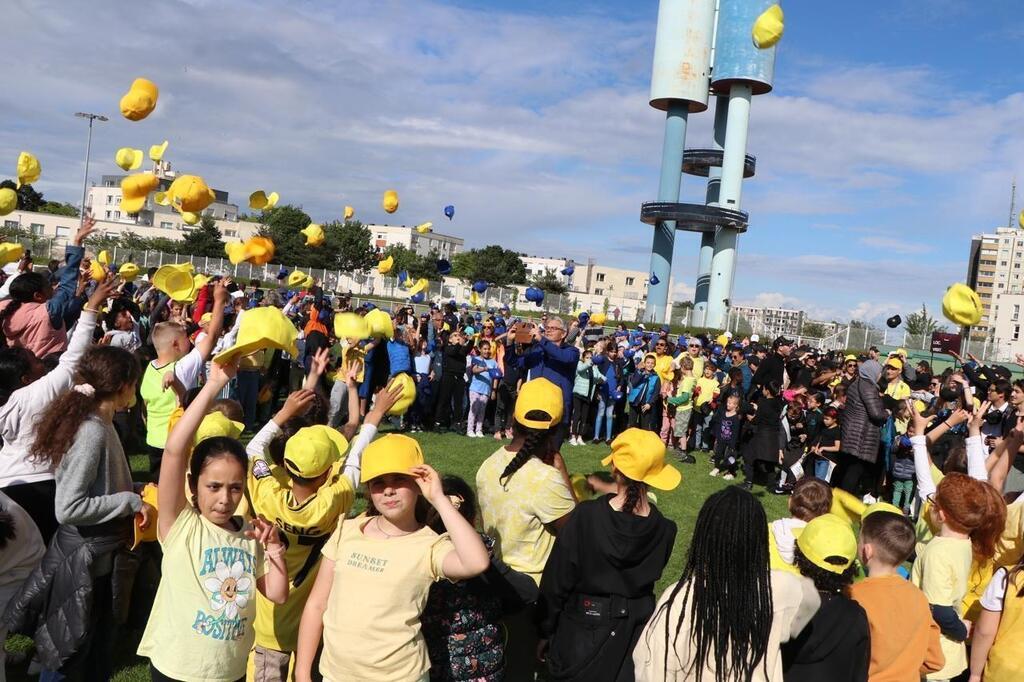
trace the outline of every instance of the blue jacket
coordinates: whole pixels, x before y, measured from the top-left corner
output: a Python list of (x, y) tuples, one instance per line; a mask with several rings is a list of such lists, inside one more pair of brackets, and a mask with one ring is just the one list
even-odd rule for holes
[(506, 363), (513, 361), (529, 373), (530, 380), (541, 377), (549, 379), (562, 390), (564, 406), (562, 421), (566, 423), (569, 421), (576, 366), (579, 362), (580, 352), (578, 348), (571, 346), (560, 346), (543, 338), (533, 344), (521, 355), (517, 355), (515, 344), (507, 346), (505, 358)]
[(594, 365), (604, 374), (605, 381), (598, 386), (598, 396), (607, 402), (609, 398), (614, 402), (619, 400), (622, 396), (620, 384), (623, 368), (625, 362), (619, 357), (613, 362), (603, 355), (594, 355), (593, 358)]

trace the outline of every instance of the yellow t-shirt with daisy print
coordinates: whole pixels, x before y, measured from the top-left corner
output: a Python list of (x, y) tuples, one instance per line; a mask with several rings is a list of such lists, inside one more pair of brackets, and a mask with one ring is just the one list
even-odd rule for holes
[(206, 682), (232, 682), (245, 676), (248, 653), (253, 644), (256, 607), (257, 580), (265, 574), (263, 550), (259, 543), (245, 536), (240, 517), (234, 517), (239, 530), (229, 531), (211, 523), (192, 507), (185, 507), (163, 541), (162, 576), (146, 628), (137, 653), (150, 659), (153, 666), (165, 676), (180, 680), (202, 680)]

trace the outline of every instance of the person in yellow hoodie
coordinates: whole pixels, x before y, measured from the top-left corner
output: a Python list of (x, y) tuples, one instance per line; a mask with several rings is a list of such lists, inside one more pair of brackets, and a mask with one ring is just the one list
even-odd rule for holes
[[(351, 510), (360, 475), (362, 453), (376, 435), (378, 424), (402, 394), (402, 387), (395, 385), (379, 392), (351, 448), (341, 432), (324, 425), (308, 423), (304, 415), (314, 399), (313, 391), (304, 389), (291, 394), (281, 409), (253, 439), (247, 449), (251, 463), (248, 487), (255, 512), (272, 521), (287, 539), (284, 557), (291, 583), (288, 599), (282, 605), (258, 596), (255, 624), (256, 637), (249, 661), (249, 679), (259, 682), (276, 682), (287, 680), (297, 646), (300, 619), (320, 564), (321, 550), (342, 518)], [(357, 392), (350, 391), (350, 402), (358, 404)], [(281, 466), (272, 463), (279, 458)]]

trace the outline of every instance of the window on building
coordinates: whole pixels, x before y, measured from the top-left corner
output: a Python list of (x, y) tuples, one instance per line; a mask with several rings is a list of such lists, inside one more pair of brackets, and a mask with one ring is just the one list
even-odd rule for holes
[(30, 223), (30, 230), (32, 234), (38, 236), (42, 236), (44, 232), (44, 225), (37, 223)]
[(224, 236), (229, 237), (236, 237), (237, 235), (237, 230), (233, 230), (228, 229), (224, 230)]
[(631, 277), (627, 277), (625, 282), (626, 286), (633, 286), (634, 284), (635, 278)]
[(1014, 325), (1013, 330), (1012, 340), (1015, 341), (1019, 340), (1020, 336), (1020, 325)]
[(122, 198), (122, 196), (116, 196), (115, 199), (115, 205), (120, 206)]
[(71, 228), (63, 226), (57, 226), (55, 234), (56, 238), (67, 238), (71, 236)]
[[(1020, 309), (1020, 304), (1014, 304), (1013, 307), (1012, 317), (1012, 321), (1018, 321), (1019, 317)], [(997, 308), (998, 310), (998, 305)]]
[(110, 220), (112, 216), (112, 215), (111, 211), (107, 210), (109, 211), (105, 211), (105, 218), (106, 220)]
[(1003, 267), (1007, 266), (1007, 261), (1000, 261), (1000, 266)]
[(604, 282), (605, 280), (605, 273), (597, 273), (596, 277), (596, 281), (599, 282)]
[(113, 195), (107, 195), (106, 198), (106, 204), (110, 205), (111, 204), (113, 203), (113, 199), (114, 199)]
[(604, 292), (603, 288), (597, 288), (594, 290), (594, 294), (597, 295), (602, 295), (605, 293)]
[(163, 229), (173, 229), (174, 225), (174, 223), (170, 221), (161, 221), (159, 226)]
[(15, 228), (19, 227), (19, 222), (15, 220), (5, 220), (4, 224), (5, 228)]
[(119, 211), (114, 211), (113, 214), (113, 218), (116, 219), (120, 219), (121, 215), (121, 212)]

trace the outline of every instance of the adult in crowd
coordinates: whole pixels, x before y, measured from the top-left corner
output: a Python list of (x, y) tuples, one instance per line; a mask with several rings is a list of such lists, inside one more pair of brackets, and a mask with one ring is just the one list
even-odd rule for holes
[[(568, 436), (575, 372), (580, 356), (580, 349), (565, 343), (567, 332), (565, 321), (561, 317), (549, 316), (544, 320), (542, 326), (532, 326), (532, 340), (528, 343), (516, 342), (506, 350), (506, 363), (518, 360), (523, 370), (528, 373), (528, 378), (532, 380), (543, 377), (555, 384), (561, 391), (563, 399), (563, 410), (558, 428), (552, 439), (552, 445), (557, 451)], [(514, 340), (519, 327), (518, 322), (508, 331)]]
[(771, 353), (767, 354), (760, 362), (751, 379), (750, 386), (747, 397), (750, 402), (758, 402), (765, 386), (773, 384), (781, 389), (784, 384), (786, 363), (792, 349), (793, 342), (783, 336), (779, 336), (773, 341)]
[(834, 474), (833, 482), (836, 486), (859, 496), (862, 481), (868, 473), (874, 473), (879, 454), (881, 429), (889, 415), (884, 406), (878, 385), (881, 368), (879, 364), (870, 360), (861, 363), (857, 380), (851, 383), (847, 390), (841, 428), (841, 441), (842, 447), (839, 471)]

